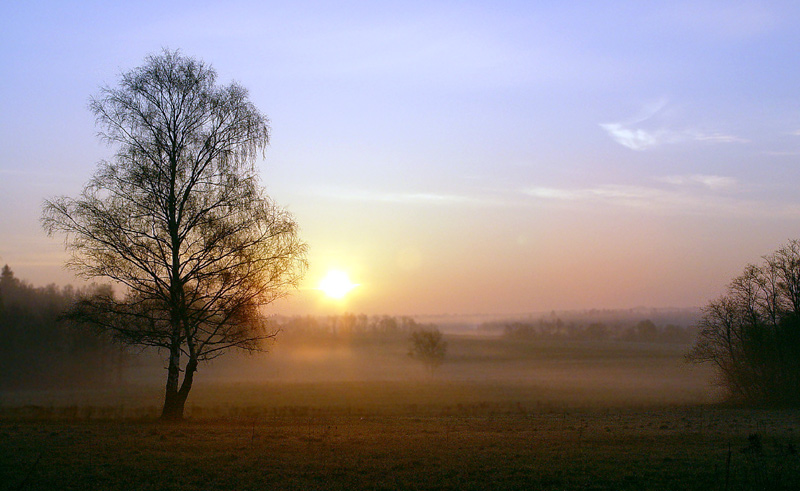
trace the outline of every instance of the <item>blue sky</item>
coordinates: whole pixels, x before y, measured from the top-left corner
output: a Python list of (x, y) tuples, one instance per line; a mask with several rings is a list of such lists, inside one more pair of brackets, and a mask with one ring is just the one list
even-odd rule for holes
[[(272, 144), (260, 166), (268, 193), (294, 213), (311, 248), (308, 281), (293, 300), (277, 307), (289, 311), (353, 310), (371, 313), (518, 312), (572, 308), (701, 305), (720, 292), (743, 267), (799, 235), (800, 58), (800, 7), (791, 2), (686, 2), (22, 2), (7, 7), (0, 23), (0, 110), (0, 261), (36, 284), (74, 281), (61, 267), (64, 257), (60, 240), (47, 238), (37, 224), (43, 198), (77, 194), (99, 161), (114, 151), (99, 142), (87, 102), (90, 95), (165, 46), (214, 65), (222, 82), (238, 80), (272, 121)], [(344, 269), (360, 285), (344, 304), (320, 300), (315, 284), (331, 268)]]

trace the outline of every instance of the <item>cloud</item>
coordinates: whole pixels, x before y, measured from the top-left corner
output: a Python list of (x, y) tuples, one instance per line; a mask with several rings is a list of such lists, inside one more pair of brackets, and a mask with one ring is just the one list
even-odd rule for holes
[(667, 106), (667, 99), (659, 99), (643, 106), (639, 114), (634, 117), (624, 121), (599, 124), (615, 141), (628, 148), (635, 150), (642, 150), (660, 144), (664, 136), (660, 131), (653, 131), (642, 128), (641, 124), (651, 119), (659, 113)]
[(581, 198), (581, 191), (566, 190), (562, 189), (541, 187), (534, 187), (525, 191), (526, 194), (537, 198), (561, 200), (575, 200)]
[(472, 198), (464, 196), (429, 193), (386, 193), (384, 194), (375, 194), (368, 196), (362, 196), (362, 200), (375, 201), (379, 201), (397, 203), (424, 204), (449, 204), (470, 203), (475, 201)]
[(721, 143), (747, 143), (749, 140), (732, 135), (718, 133), (706, 134), (698, 132), (688, 133), (688, 135), (692, 140), (704, 142)]
[(339, 200), (348, 201), (406, 204), (411, 205), (476, 205), (497, 204), (496, 202), (478, 197), (453, 194), (431, 193), (378, 192), (337, 188), (326, 188), (318, 190), (315, 194)]
[(655, 102), (645, 105), (639, 115), (628, 120), (618, 122), (602, 123), (598, 125), (616, 142), (635, 151), (641, 151), (664, 144), (672, 144), (691, 141), (714, 143), (743, 143), (748, 141), (737, 136), (716, 132), (710, 133), (688, 129), (672, 129), (666, 120), (667, 116), (663, 113), (668, 104), (664, 98)]
[(675, 131), (664, 128), (653, 130), (647, 130), (639, 128), (627, 127), (620, 123), (599, 124), (616, 142), (630, 149), (639, 151), (665, 144), (671, 144), (692, 141), (714, 143), (747, 143), (749, 140), (732, 135), (717, 133), (706, 133), (688, 130)]
[(672, 185), (699, 185), (707, 188), (711, 190), (718, 190), (735, 187), (738, 181), (733, 177), (710, 175), (696, 174), (690, 175), (677, 175), (661, 177), (655, 179), (656, 181)]
[(670, 195), (659, 189), (638, 186), (616, 185), (601, 185), (596, 187), (575, 189), (565, 189), (541, 187), (536, 187), (526, 190), (525, 194), (539, 199), (577, 202), (600, 203), (639, 208), (649, 207), (655, 203), (665, 201)]
[(615, 141), (628, 148), (635, 150), (642, 150), (659, 144), (659, 140), (657, 136), (644, 130), (627, 128), (619, 123), (609, 123), (600, 125)]
[(793, 203), (782, 203), (766, 200), (746, 199), (739, 190), (735, 193), (720, 191), (735, 189), (739, 186), (737, 180), (731, 177), (695, 174), (697, 175), (679, 175), (655, 178), (654, 180), (665, 185), (628, 185), (606, 184), (581, 188), (533, 187), (523, 190), (523, 194), (540, 202), (560, 203), (565, 206), (582, 210), (596, 210), (607, 207), (673, 215), (777, 216), (800, 216), (800, 205)]
[(526, 194), (537, 198), (564, 201), (588, 201), (613, 203), (631, 206), (641, 205), (656, 197), (661, 191), (653, 188), (619, 185), (601, 185), (593, 188), (574, 189), (570, 190), (555, 188), (537, 187), (526, 190)]

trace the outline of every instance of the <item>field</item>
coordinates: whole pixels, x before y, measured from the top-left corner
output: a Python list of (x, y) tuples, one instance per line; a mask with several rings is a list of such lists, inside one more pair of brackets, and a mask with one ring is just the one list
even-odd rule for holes
[(15, 489), (599, 489), (800, 489), (800, 412), (744, 409), (715, 404), (717, 395), (709, 388), (710, 373), (682, 364), (683, 347), (666, 345), (545, 343), (451, 335), (448, 362), (430, 376), (405, 355), (407, 348), (398, 343), (285, 342), (277, 344), (270, 355), (253, 359), (232, 358), (200, 373), (183, 423), (167, 425), (156, 422), (160, 389), (148, 383), (145, 369), (136, 372), (142, 379), (113, 390), (22, 392), (4, 394), (0, 411), (0, 487)]

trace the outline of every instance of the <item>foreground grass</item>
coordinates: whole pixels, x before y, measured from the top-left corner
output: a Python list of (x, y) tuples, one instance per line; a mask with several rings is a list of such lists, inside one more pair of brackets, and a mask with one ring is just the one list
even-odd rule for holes
[(166, 490), (279, 489), (588, 489), (602, 490), (681, 489), (800, 489), (798, 414), (793, 412), (757, 411), (704, 407), (535, 410), (488, 405), (452, 407), (438, 414), (416, 415), (409, 411), (348, 415), (319, 408), (312, 415), (254, 411), (222, 419), (193, 419), (178, 425), (162, 425), (151, 420), (135, 421), (20, 420), (0, 422), (0, 485), (8, 489), (162, 489)]
[(166, 425), (156, 422), (161, 401), (163, 370), (155, 374), (155, 384), (133, 382), (117, 389), (23, 391), (0, 393), (0, 489), (19, 490), (149, 490), (348, 489), (705, 490), (800, 489), (800, 412), (752, 411), (710, 405), (709, 373), (683, 364), (684, 348), (620, 343), (541, 343), (494, 338), (452, 337), (447, 362), (433, 378), (406, 356), (406, 344), (280, 343), (267, 358), (230, 359), (203, 372), (190, 395), (186, 423)]

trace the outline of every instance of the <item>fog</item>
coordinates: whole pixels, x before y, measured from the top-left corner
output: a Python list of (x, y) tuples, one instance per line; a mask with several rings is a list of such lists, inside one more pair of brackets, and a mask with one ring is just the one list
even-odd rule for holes
[[(409, 354), (411, 347), (408, 331), (399, 327), (395, 332), (336, 333), (326, 330), (296, 333), (287, 328), (279, 333), (268, 353), (251, 356), (232, 356), (216, 361), (204, 370), (198, 392), (231, 383), (248, 384), (342, 384), (373, 383), (471, 386), (476, 395), (489, 388), (507, 390), (505, 397), (545, 403), (632, 404), (691, 403), (711, 402), (717, 396), (711, 384), (711, 375), (706, 369), (686, 364), (683, 358), (693, 339), (691, 335), (674, 342), (655, 336), (650, 340), (636, 340), (637, 328), (652, 327), (656, 333), (663, 333), (669, 329), (648, 319), (633, 321), (637, 317), (629, 312), (622, 312), (616, 317), (607, 312), (600, 319), (589, 314), (565, 316), (568, 320), (560, 320), (564, 335), (553, 332), (525, 333), (496, 329), (504, 324), (501, 319), (470, 325), (463, 319), (450, 319), (452, 323), (436, 326), (444, 332), (446, 353), (443, 363), (431, 372)], [(582, 334), (592, 326), (596, 328), (600, 323), (609, 332), (603, 339), (591, 339)], [(546, 318), (531, 321), (530, 325), (545, 326), (554, 319), (549, 313)], [(687, 312), (681, 312), (687, 319), (692, 316)], [(418, 324), (412, 324), (406, 329), (415, 329)], [(507, 325), (525, 325), (515, 321)]]
[[(706, 403), (718, 399), (708, 368), (688, 365), (683, 358), (695, 339), (698, 311), (690, 309), (642, 309), (531, 313), (517, 316), (370, 316), (350, 313), (330, 316), (271, 317), (268, 329), (276, 335), (257, 353), (231, 351), (200, 366), (188, 403), (190, 407), (251, 404), (276, 405), (332, 404), (349, 407), (395, 403), (422, 404), (496, 403), (617, 405)], [(64, 321), (59, 315), (82, 291), (56, 287), (36, 288), (15, 277), (10, 267), (3, 270), (0, 324), (3, 375), (0, 379), (0, 405), (159, 405), (166, 374), (165, 353), (119, 346), (85, 328)], [(425, 356), (415, 356), (411, 333), (422, 331), (442, 332), (443, 356), (434, 364), (426, 364)]]

